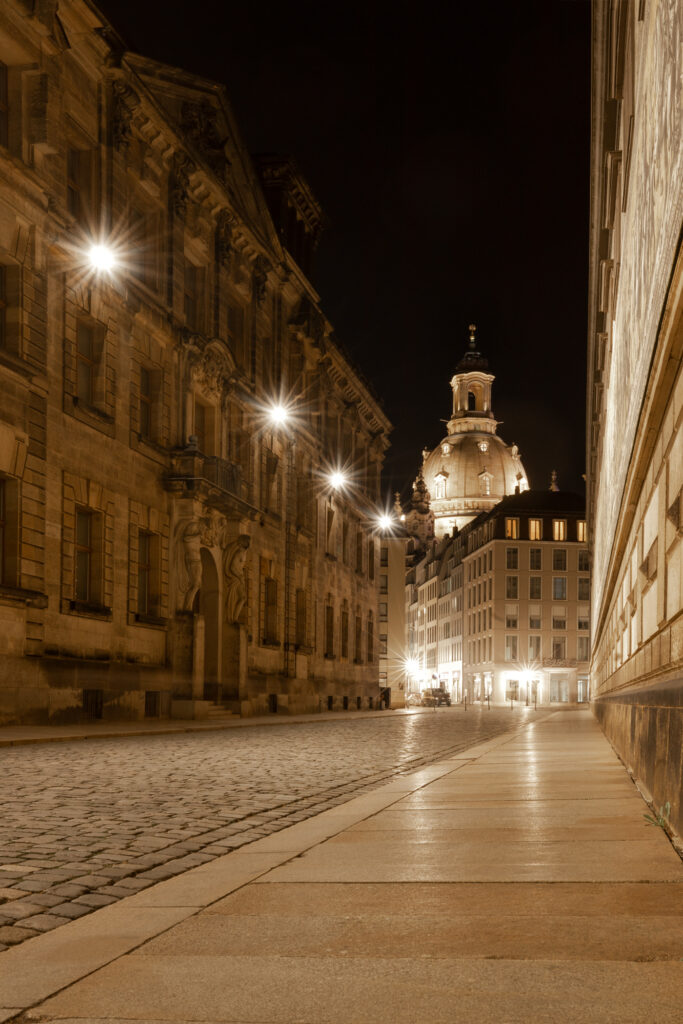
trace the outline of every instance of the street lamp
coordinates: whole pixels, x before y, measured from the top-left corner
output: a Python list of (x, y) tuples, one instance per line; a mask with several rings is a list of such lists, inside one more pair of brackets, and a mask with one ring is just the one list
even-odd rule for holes
[(110, 273), (116, 266), (118, 261), (114, 252), (109, 246), (102, 244), (93, 244), (88, 251), (88, 261), (92, 271)]
[(267, 414), (270, 421), (273, 425), (280, 426), (285, 424), (290, 418), (290, 413), (288, 409), (281, 404), (277, 404), (270, 407)]
[(328, 477), (328, 481), (334, 490), (340, 490), (344, 488), (348, 481), (346, 474), (342, 470), (337, 470), (330, 473)]

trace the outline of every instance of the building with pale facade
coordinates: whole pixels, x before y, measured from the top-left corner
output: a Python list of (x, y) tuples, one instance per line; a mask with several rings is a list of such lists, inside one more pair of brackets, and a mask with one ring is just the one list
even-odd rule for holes
[(677, 0), (595, 0), (593, 7), (591, 215), (589, 299), (588, 434), (588, 518), (593, 565), (591, 678), (594, 711), (621, 757), (659, 808), (669, 802), (671, 824), (683, 832), (683, 437), (683, 255), (681, 249), (683, 219), (683, 5)]
[[(212, 704), (243, 713), (371, 706), (378, 696), (379, 541), (369, 511), (376, 502), (389, 424), (369, 388), (337, 346), (308, 274), (323, 217), (310, 188), (290, 160), (249, 158), (223, 86), (132, 54), (93, 3), (77, 0), (33, 5), (7, 0), (0, 16), (0, 722), (206, 714)], [(345, 469), (346, 485), (331, 485), (330, 470)]]
[(414, 659), (413, 688), (440, 685), (451, 691), (452, 700), (564, 704), (589, 700), (590, 608), (590, 572), (583, 498), (556, 490), (545, 492), (529, 491), (504, 498), (489, 512), (483, 513), (451, 538), (434, 539), (407, 575), (408, 643), (410, 657)]
[(482, 512), (491, 509), (506, 495), (528, 489), (527, 477), (516, 444), (508, 445), (497, 434), (498, 425), (492, 409), (492, 387), (495, 376), (488, 371), (488, 361), (477, 349), (476, 328), (471, 324), (468, 348), (459, 362), (450, 383), (452, 394), (451, 415), (447, 423), (447, 434), (432, 451), (424, 449), (421, 475), (428, 492), (436, 537), (442, 537), (462, 527)]

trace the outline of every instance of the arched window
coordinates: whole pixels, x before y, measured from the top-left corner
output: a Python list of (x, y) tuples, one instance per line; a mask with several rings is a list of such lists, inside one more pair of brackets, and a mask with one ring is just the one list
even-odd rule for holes
[(443, 475), (439, 474), (435, 479), (435, 498), (445, 498), (446, 494), (446, 480)]
[(477, 407), (476, 401), (476, 397), (473, 391), (469, 391), (467, 398), (467, 407), (468, 411), (475, 411)]

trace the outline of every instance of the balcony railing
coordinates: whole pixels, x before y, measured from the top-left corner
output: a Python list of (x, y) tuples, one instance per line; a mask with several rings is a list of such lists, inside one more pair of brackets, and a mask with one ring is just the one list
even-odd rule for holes
[(221, 492), (248, 501), (248, 486), (242, 475), (241, 467), (217, 456), (210, 456), (192, 450), (172, 456), (171, 470), (166, 479), (166, 485), (175, 490), (178, 486), (192, 489), (203, 485), (209, 489), (214, 488)]

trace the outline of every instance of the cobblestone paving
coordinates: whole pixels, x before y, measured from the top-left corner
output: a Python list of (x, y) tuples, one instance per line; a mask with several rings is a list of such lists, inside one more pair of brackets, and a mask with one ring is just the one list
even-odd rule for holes
[(459, 707), (412, 715), (376, 717), (196, 733), (26, 745), (0, 749), (1, 825), (0, 831), (0, 951), (21, 942), (343, 802), (386, 781), (549, 713), (524, 709), (467, 709)]

